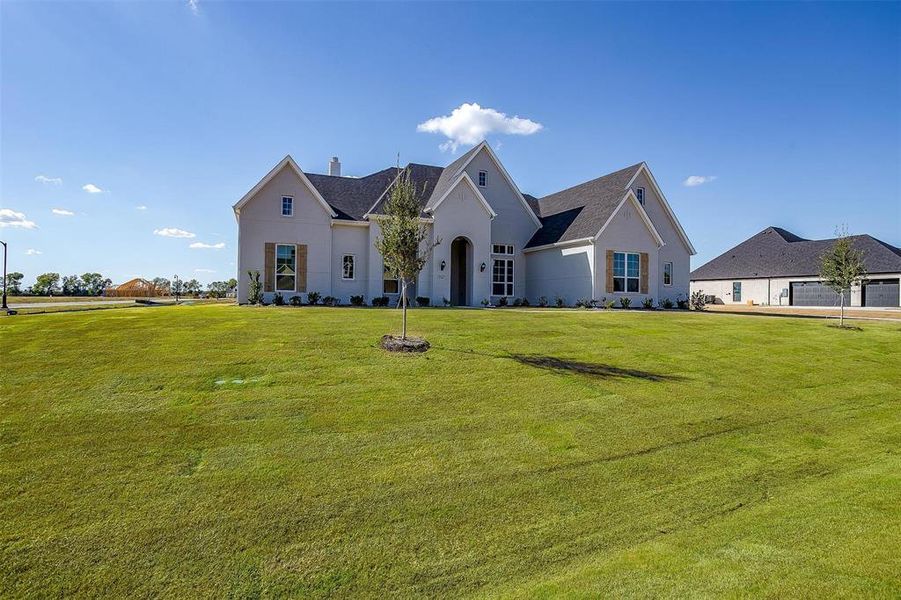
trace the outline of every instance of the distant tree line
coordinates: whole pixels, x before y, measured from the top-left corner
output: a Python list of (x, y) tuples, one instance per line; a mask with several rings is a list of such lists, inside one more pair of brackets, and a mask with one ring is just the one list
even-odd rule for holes
[[(74, 275), (61, 277), (59, 273), (45, 273), (37, 276), (34, 285), (23, 287), (24, 274), (17, 272), (9, 272), (6, 277), (7, 293), (11, 296), (25, 295), (42, 296), (101, 296), (104, 290), (112, 285), (112, 280), (99, 273), (86, 273), (80, 276)], [(173, 282), (166, 278), (158, 277), (151, 281), (162, 294), (168, 293), (196, 297), (203, 295), (210, 297), (223, 298), (236, 292), (237, 282), (235, 278), (224, 281), (215, 281), (208, 284), (205, 291), (202, 284), (195, 279), (185, 281), (177, 279)], [(3, 282), (0, 276), (0, 287)]]

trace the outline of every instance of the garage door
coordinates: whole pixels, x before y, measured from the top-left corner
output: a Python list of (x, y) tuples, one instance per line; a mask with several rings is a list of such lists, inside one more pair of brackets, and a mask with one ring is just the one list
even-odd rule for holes
[(864, 285), (864, 306), (883, 307), (899, 307), (899, 280), (895, 279), (893, 280), (871, 280)]
[[(841, 302), (840, 296), (827, 286), (818, 282), (790, 282), (790, 304), (793, 306), (840, 306)], [(845, 298), (844, 305), (850, 306), (850, 291), (844, 293)]]

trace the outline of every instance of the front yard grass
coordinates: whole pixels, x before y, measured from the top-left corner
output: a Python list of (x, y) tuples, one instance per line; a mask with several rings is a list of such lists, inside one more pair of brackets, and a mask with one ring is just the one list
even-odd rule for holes
[(215, 305), (162, 307), (0, 318), (0, 596), (437, 596), (745, 596), (901, 596), (901, 391), (901, 327), (893, 323), (860, 322), (861, 331), (838, 330), (818, 320), (681, 313), (494, 310), (412, 310), (410, 329), (433, 344), (423, 355), (392, 355), (376, 348), (380, 335), (399, 329), (397, 311), (313, 308), (255, 308)]

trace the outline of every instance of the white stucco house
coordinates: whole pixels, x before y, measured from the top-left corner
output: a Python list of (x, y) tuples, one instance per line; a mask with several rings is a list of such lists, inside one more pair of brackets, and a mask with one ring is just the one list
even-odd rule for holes
[[(432, 239), (441, 240), (415, 284), (411, 296), (429, 297), (434, 306), (447, 300), (453, 305), (477, 306), (484, 300), (526, 298), (534, 304), (543, 295), (552, 303), (559, 296), (570, 306), (578, 300), (629, 297), (635, 300), (687, 297), (689, 290), (690, 257), (694, 248), (645, 162), (540, 198), (523, 194), (489, 145), (482, 142), (444, 168), (412, 163), (407, 166), (420, 194), (423, 222), (427, 223)], [(329, 175), (306, 173), (287, 155), (233, 206), (238, 225), (238, 301), (247, 302), (250, 270), (262, 273), (265, 300), (270, 303), (277, 292), (287, 299), (313, 291), (348, 302), (351, 295), (364, 295), (366, 303), (382, 295), (397, 300), (398, 282), (385, 276), (382, 260), (375, 248), (388, 190), (401, 171), (392, 167), (360, 178), (342, 177), (337, 157), (329, 163)]]
[[(750, 304), (776, 306), (834, 307), (841, 304), (842, 298), (821, 281), (819, 275), (821, 256), (835, 243), (835, 239), (808, 240), (779, 227), (769, 227), (701, 266), (691, 273), (691, 290), (701, 292), (717, 304)], [(852, 247), (863, 253), (863, 261), (869, 276), (861, 283), (845, 293), (844, 305), (859, 307), (901, 307), (901, 249), (868, 235), (851, 236)]]

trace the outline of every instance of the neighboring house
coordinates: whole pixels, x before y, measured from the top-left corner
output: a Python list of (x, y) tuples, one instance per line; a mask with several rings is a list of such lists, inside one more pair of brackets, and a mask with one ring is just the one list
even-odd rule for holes
[[(696, 252), (644, 162), (540, 199), (522, 194), (490, 146), (482, 142), (444, 168), (418, 164), (407, 165), (417, 189), (431, 240), (441, 240), (409, 294), (431, 298), (431, 304), (478, 305), (484, 300), (527, 298), (534, 304), (542, 295), (552, 303), (558, 295), (569, 305), (581, 299), (630, 297), (634, 300), (688, 297), (690, 258)], [(341, 177), (337, 157), (329, 163), (329, 175), (306, 173), (288, 155), (233, 206), (238, 224), (238, 300), (248, 301), (248, 270), (262, 273), (266, 302), (278, 291), (287, 299), (313, 291), (348, 302), (351, 295), (397, 299), (398, 281), (386, 277), (381, 257), (374, 247), (389, 190), (401, 170), (392, 167), (360, 178)]]
[[(714, 297), (717, 304), (747, 304), (805, 306), (839, 306), (840, 296), (819, 281), (820, 257), (834, 245), (835, 239), (807, 240), (780, 228), (769, 227), (695, 270), (691, 274), (691, 289)], [(864, 284), (845, 293), (845, 306), (857, 306), (898, 307), (901, 303), (899, 296), (899, 280), (901, 276), (901, 249), (867, 235), (851, 237), (854, 248), (863, 252), (868, 277)]]

